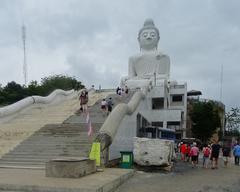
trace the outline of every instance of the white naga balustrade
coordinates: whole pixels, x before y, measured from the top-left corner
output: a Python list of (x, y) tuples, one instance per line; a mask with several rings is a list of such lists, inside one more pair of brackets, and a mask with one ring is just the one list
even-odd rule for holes
[(58, 89), (54, 91), (49, 95), (45, 97), (39, 96), (30, 96), (19, 101), (13, 104), (0, 108), (0, 122), (4, 122), (10, 120), (23, 110), (29, 108), (35, 104), (50, 104), (57, 103), (63, 100), (68, 98), (72, 98), (77, 96), (77, 92), (74, 92), (74, 90), (66, 91)]

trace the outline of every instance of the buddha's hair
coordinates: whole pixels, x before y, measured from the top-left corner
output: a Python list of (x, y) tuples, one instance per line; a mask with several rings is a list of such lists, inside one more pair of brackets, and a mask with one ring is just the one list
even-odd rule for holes
[(148, 29), (154, 29), (156, 31), (158, 39), (159, 41), (160, 37), (159, 30), (156, 28), (154, 23), (152, 19), (148, 18), (150, 19), (146, 19), (143, 26), (139, 31), (138, 36), (138, 41), (140, 37), (140, 33), (141, 34), (143, 30)]

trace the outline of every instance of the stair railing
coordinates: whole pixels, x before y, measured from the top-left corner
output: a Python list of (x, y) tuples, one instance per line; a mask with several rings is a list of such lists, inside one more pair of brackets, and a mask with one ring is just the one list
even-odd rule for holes
[(13, 118), (21, 111), (35, 104), (45, 104), (56, 103), (62, 101), (64, 98), (75, 97), (77, 96), (77, 92), (74, 92), (74, 90), (66, 91), (59, 89), (58, 89), (54, 91), (49, 95), (45, 97), (39, 96), (30, 96), (23, 99), (17, 102), (7, 106), (0, 108), (0, 122), (3, 122), (8, 121)]
[(131, 99), (127, 104), (123, 103), (118, 104), (109, 115), (100, 129), (95, 139), (95, 142), (100, 142), (101, 144), (101, 153), (103, 161), (104, 165), (108, 160), (107, 157), (107, 153), (108, 149), (112, 142), (117, 132), (119, 126), (125, 115), (130, 115), (135, 111), (139, 104), (141, 100), (143, 100), (149, 90), (147, 87), (141, 90), (137, 90), (134, 94)]

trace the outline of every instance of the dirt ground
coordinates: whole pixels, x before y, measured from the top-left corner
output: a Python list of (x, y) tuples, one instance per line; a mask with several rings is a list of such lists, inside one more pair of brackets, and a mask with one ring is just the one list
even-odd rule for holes
[(165, 173), (162, 171), (146, 172), (140, 171), (136, 171), (135, 175), (125, 183), (118, 188), (116, 192), (159, 192), (157, 191), (166, 192), (240, 192), (240, 166), (236, 166), (231, 163), (231, 165), (224, 168), (222, 160), (220, 157), (220, 165), (218, 169), (206, 169), (201, 167), (201, 160), (196, 168), (192, 168), (190, 163), (186, 162), (177, 161), (175, 165), (174, 171), (169, 173)]

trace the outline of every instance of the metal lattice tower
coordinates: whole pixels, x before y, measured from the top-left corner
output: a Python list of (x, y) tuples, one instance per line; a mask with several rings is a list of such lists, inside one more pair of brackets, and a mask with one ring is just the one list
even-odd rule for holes
[(221, 64), (221, 69), (220, 82), (220, 100), (222, 103), (222, 97), (223, 87), (222, 89), (223, 83), (223, 64)]
[(22, 28), (22, 32), (23, 48), (23, 69), (24, 83), (26, 87), (27, 85), (27, 75), (28, 77), (27, 73), (27, 69), (26, 54), (26, 28), (24, 24), (23, 24)]

